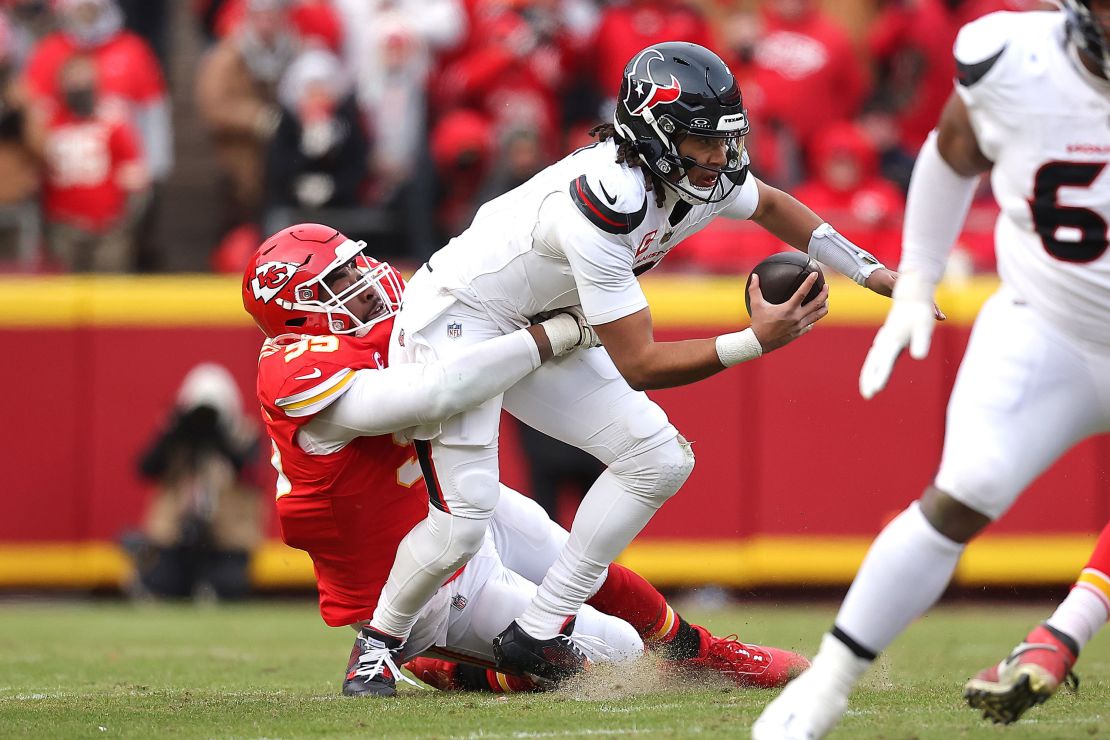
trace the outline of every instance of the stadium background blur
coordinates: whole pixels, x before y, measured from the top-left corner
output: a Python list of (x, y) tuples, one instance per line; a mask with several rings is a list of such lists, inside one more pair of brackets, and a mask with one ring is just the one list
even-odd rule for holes
[[(652, 0), (162, 0), (3, 0), (0, 9), (0, 337), (7, 351), (0, 382), (9, 392), (0, 505), (0, 589), (122, 589), (133, 578), (125, 533), (148, 520), (160, 486), (141, 476), (138, 461), (181, 402), (182, 379), (199, 363), (217, 363), (231, 372), (244, 418), (253, 418), (253, 377), (260, 336), (241, 308), (238, 274), (263, 234), (301, 220), (322, 221), (368, 242), (368, 252), (411, 269), (467, 224), (478, 206), (589, 140), (588, 129), (611, 116), (624, 62), (645, 45), (676, 38), (716, 49), (736, 71), (750, 111), (753, 169), (761, 178), (790, 191), (892, 267), (897, 265), (904, 191), (915, 155), (952, 86), (951, 44), (960, 25), (989, 11), (1034, 9), (1041, 3), (998, 0), (769, 0), (758, 2)], [(834, 282), (830, 317), (816, 332), (784, 352), (693, 386), (653, 394), (696, 448), (699, 462), (691, 479), (622, 558), (662, 586), (838, 586), (849, 582), (873, 534), (929, 481), (939, 456), (945, 405), (974, 315), (995, 285), (992, 230), (996, 210), (985, 182), (952, 258), (939, 301), (952, 320), (939, 330), (930, 359), (902, 367), (891, 388), (870, 404), (858, 399), (855, 376), (887, 304), (847, 283)], [(957, 574), (957, 584), (1070, 584), (1110, 511), (1110, 438), (1096, 438), (1077, 448), (1049, 471), (987, 537), (971, 546)], [(745, 271), (781, 245), (751, 224), (718, 221), (677, 250), (644, 280), (661, 339), (706, 336), (740, 324)], [(270, 507), (274, 475), (264, 450), (234, 472), (262, 501), (244, 542), (254, 589), (311, 586), (308, 558), (279, 544)], [(527, 491), (529, 462), (512, 423), (503, 437), (503, 479)]]

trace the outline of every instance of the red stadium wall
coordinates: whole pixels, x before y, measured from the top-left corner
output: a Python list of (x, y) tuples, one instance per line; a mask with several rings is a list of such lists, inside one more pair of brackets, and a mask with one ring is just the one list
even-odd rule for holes
[[(652, 393), (695, 448), (698, 463), (689, 482), (652, 522), (622, 559), (661, 584), (840, 584), (849, 581), (874, 533), (928, 484), (940, 453), (946, 400), (977, 308), (994, 285), (988, 282), (948, 290), (940, 299), (952, 320), (939, 329), (928, 361), (901, 363), (891, 387), (873, 402), (862, 402), (855, 388), (858, 368), (884, 311), (884, 302), (849, 284), (834, 283), (831, 318), (805, 339), (766, 358), (689, 387)], [(237, 282), (218, 278), (0, 279), (0, 341), (9, 349), (0, 368), (0, 386), (8, 389), (8, 416), (3, 443), (4, 494), (0, 499), (0, 587), (117, 585), (126, 575), (128, 563), (113, 542), (122, 530), (138, 523), (147, 491), (135, 475), (135, 460), (164, 418), (184, 374), (199, 361), (217, 361), (231, 369), (249, 400), (260, 336), (240, 309)], [(989, 535), (971, 546), (957, 577), (964, 583), (1067, 583), (1073, 579), (1098, 531), (1110, 515), (1110, 438), (1096, 438), (1077, 448), (1043, 476)], [(661, 340), (703, 336), (740, 324), (742, 282), (737, 279), (664, 277), (645, 281)], [(271, 540), (255, 557), (254, 578), (260, 586), (311, 584), (311, 571), (304, 555)], [(527, 470), (511, 425), (506, 425), (503, 458), (504, 482), (525, 490)]]

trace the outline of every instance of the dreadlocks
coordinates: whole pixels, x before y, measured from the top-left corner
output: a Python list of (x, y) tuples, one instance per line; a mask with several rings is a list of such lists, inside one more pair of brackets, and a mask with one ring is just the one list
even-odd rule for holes
[(614, 137), (617, 141), (617, 155), (616, 162), (623, 165), (639, 167), (644, 174), (646, 191), (655, 192), (655, 199), (657, 207), (663, 207), (666, 195), (665, 187), (660, 179), (640, 159), (634, 144), (620, 136), (612, 123), (605, 123), (594, 127), (589, 131), (589, 135), (597, 138), (602, 143)]

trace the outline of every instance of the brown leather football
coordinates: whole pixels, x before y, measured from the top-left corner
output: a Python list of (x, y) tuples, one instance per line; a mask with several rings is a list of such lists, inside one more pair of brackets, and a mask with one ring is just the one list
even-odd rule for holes
[[(763, 260), (752, 270), (752, 274), (759, 274), (759, 286), (763, 297), (768, 303), (779, 304), (786, 302), (800, 287), (802, 283), (811, 272), (816, 272), (819, 277), (803, 301), (803, 305), (815, 299), (825, 284), (823, 272), (817, 262), (804, 253), (793, 250), (772, 255)], [(747, 312), (751, 316), (751, 306), (749, 290), (751, 281), (751, 273), (745, 285), (744, 295)]]

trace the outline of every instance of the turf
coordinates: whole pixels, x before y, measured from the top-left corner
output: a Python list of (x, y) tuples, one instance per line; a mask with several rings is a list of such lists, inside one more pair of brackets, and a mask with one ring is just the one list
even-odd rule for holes
[[(405, 686), (396, 700), (351, 700), (338, 697), (338, 685), (353, 633), (323, 627), (310, 603), (266, 602), (239, 607), (137, 606), (111, 603), (44, 602), (0, 605), (0, 737), (270, 738), (309, 737), (427, 737), (512, 738), (635, 735), (639, 737), (746, 737), (751, 723), (774, 692), (737, 689), (715, 684), (693, 685), (662, 679), (653, 668), (595, 676), (578, 686), (552, 694), (505, 697), (420, 691)], [(1103, 633), (1086, 648), (1078, 669), (1083, 680), (1079, 694), (1063, 692), (1007, 729), (990, 725), (962, 704), (959, 691), (967, 676), (1002, 657), (1050, 607), (1038, 606), (944, 607), (914, 625), (881, 662), (854, 696), (850, 712), (833, 738), (1055, 738), (1110, 737), (1110, 637)], [(747, 639), (813, 651), (833, 612), (833, 605), (776, 607), (767, 604), (683, 611), (721, 633), (738, 632)]]

